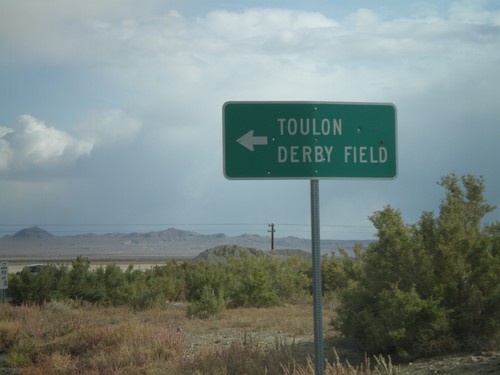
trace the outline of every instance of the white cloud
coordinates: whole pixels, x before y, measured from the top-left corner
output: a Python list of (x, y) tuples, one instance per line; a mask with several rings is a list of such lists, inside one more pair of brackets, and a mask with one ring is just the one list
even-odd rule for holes
[(105, 111), (93, 111), (87, 114), (77, 129), (78, 136), (72, 135), (66, 131), (47, 126), (44, 121), (29, 115), (19, 116), (15, 129), (0, 127), (0, 171), (6, 172), (17, 178), (21, 176), (25, 179), (30, 177), (36, 178), (45, 174), (60, 174), (67, 173), (69, 168), (73, 167), (79, 158), (91, 156), (93, 150), (97, 147), (101, 150), (131, 142), (136, 138), (141, 129), (141, 122), (119, 110), (109, 110)]
[(92, 143), (82, 139), (77, 139), (66, 132), (55, 128), (46, 126), (44, 122), (29, 115), (21, 115), (15, 128), (5, 132), (1, 139), (3, 152), (0, 155), (4, 169), (9, 169), (15, 174), (19, 172), (28, 171), (33, 171), (34, 168), (51, 170), (72, 165), (77, 159), (85, 155), (89, 155), (92, 149)]

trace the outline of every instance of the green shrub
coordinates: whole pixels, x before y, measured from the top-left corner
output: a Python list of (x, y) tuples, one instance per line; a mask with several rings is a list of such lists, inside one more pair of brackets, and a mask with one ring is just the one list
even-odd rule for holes
[(417, 225), (409, 226), (404, 223), (400, 212), (389, 207), (377, 212), (370, 218), (377, 230), (378, 241), (371, 244), (360, 263), (361, 267), (342, 294), (342, 304), (337, 325), (346, 336), (354, 338), (363, 349), (373, 352), (392, 352), (405, 356), (443, 352), (461, 347), (474, 346), (495, 336), (500, 325), (500, 289), (498, 285), (498, 275), (500, 271), (500, 223), (482, 229), (480, 219), (494, 208), (486, 204), (483, 198), (484, 185), (482, 179), (464, 175), (460, 181), (454, 174), (442, 179), (440, 184), (446, 189), (446, 196), (441, 205), (439, 217), (435, 218), (432, 213), (425, 212)]
[(211, 264), (203, 262), (197, 262), (186, 265), (185, 276), (186, 299), (191, 302), (200, 300), (207, 287), (211, 288), (219, 296), (224, 297), (228, 288), (230, 288), (233, 283), (233, 281), (226, 265), (220, 264)]
[(200, 297), (194, 301), (189, 304), (186, 310), (187, 316), (191, 318), (194, 317), (203, 319), (207, 319), (211, 317), (215, 316), (219, 313), (225, 308), (226, 302), (221, 295), (216, 295), (215, 291), (208, 285), (203, 288)]
[(269, 259), (267, 268), (269, 268), (268, 272), (271, 278), (272, 288), (281, 302), (296, 304), (307, 303), (311, 301), (312, 279), (312, 265), (310, 261), (298, 256), (292, 256), (283, 261), (278, 259)]
[(279, 305), (281, 302), (276, 289), (276, 285), (273, 281), (273, 269), (272, 260), (267, 257), (258, 257), (244, 254), (238, 258), (231, 258), (228, 264), (231, 283), (229, 283), (228, 292), (228, 297), (232, 307), (259, 307)]
[(186, 299), (186, 264), (171, 260), (162, 265), (158, 265), (144, 271), (145, 278), (148, 285), (160, 289), (165, 299), (169, 301), (182, 301)]

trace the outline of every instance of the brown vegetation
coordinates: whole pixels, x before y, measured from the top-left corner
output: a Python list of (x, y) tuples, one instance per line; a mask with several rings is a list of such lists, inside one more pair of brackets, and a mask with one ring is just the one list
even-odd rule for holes
[[(187, 318), (184, 304), (173, 304), (163, 309), (152, 309), (136, 312), (124, 307), (97, 307), (89, 304), (52, 302), (37, 306), (0, 306), (0, 351), (5, 353), (3, 360), (5, 367), (18, 370), (23, 374), (201, 374), (261, 374), (267, 371), (271, 374), (312, 374), (312, 366), (308, 358), (312, 353), (312, 308), (306, 305), (269, 308), (246, 308), (225, 310), (216, 318), (205, 320)], [(333, 332), (327, 330), (326, 334), (331, 336)], [(331, 346), (328, 351), (333, 355)]]
[[(296, 305), (268, 308), (244, 308), (223, 310), (218, 317), (205, 320), (187, 318), (184, 304), (172, 304), (162, 309), (150, 309), (138, 312), (125, 307), (97, 307), (92, 305), (72, 302), (62, 303), (55, 302), (36, 306), (0, 305), (0, 353), (4, 352), (0, 374), (176, 374), (264, 374), (311, 375), (315, 372), (310, 359), (313, 353), (312, 330), (313, 332), (312, 309), (310, 305)], [(356, 374), (428, 374), (433, 369), (437, 369), (443, 374), (473, 374), (478, 370), (493, 373), (498, 369), (498, 354), (443, 358), (401, 366), (392, 365), (388, 358), (379, 357), (370, 359), (364, 359), (329, 327), (325, 327), (325, 349), (328, 362), (325, 366), (325, 375)], [(325, 312), (324, 319), (332, 318)]]

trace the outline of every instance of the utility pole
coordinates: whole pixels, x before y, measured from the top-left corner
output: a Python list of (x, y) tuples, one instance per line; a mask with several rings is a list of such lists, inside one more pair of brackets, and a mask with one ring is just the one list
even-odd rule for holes
[(276, 230), (273, 228), (275, 227), (274, 223), (268, 225), (271, 229), (267, 231), (271, 233), (271, 250), (275, 249), (274, 248), (274, 234)]

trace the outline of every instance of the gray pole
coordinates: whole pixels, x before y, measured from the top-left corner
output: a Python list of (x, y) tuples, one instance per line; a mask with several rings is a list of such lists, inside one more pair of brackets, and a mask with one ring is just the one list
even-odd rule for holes
[(271, 250), (274, 250), (274, 235), (275, 231), (274, 226), (275, 226), (274, 223), (267, 225), (272, 229), (267, 231), (271, 233)]
[(311, 192), (311, 230), (312, 252), (312, 265), (313, 287), (313, 295), (314, 333), (315, 367), (315, 375), (323, 375), (324, 360), (323, 345), (322, 316), (322, 292), (321, 269), (320, 238), (319, 190), (319, 181), (315, 179), (310, 180)]

